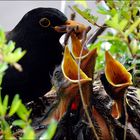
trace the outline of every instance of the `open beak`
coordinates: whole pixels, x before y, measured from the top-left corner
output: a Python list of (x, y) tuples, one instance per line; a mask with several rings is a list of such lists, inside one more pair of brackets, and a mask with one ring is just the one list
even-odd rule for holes
[[(97, 50), (96, 48), (90, 51), (89, 51), (87, 47), (83, 47), (82, 44), (78, 38), (74, 33), (71, 33), (71, 36), (72, 48), (71, 52), (74, 58), (78, 61), (80, 59), (81, 59), (81, 63), (80, 67), (85, 74), (89, 77), (93, 79), (94, 68), (97, 55)], [(81, 52), (82, 50), (82, 54), (80, 57)]]
[(110, 96), (114, 98), (114, 102), (112, 110), (112, 113), (111, 113), (113, 117), (117, 119), (121, 117), (123, 105), (122, 97), (125, 93), (126, 88), (131, 85), (132, 85), (132, 77), (131, 75), (122, 64), (113, 58), (109, 53), (109, 52), (106, 51), (105, 56), (106, 59), (105, 74), (107, 80), (110, 85)]
[(120, 89), (128, 87), (130, 85), (132, 85), (132, 77), (131, 75), (122, 64), (113, 58), (109, 53), (109, 52), (106, 51), (105, 55), (106, 61), (105, 73), (107, 81), (113, 86)]
[(80, 57), (80, 55), (81, 51), (82, 51), (82, 52), (82, 55), (81, 55), (83, 57), (90, 51), (85, 47), (84, 46), (83, 51), (82, 48), (82, 44), (79, 39), (76, 35), (75, 33), (71, 33), (72, 49), (72, 54), (76, 60), (77, 59)]
[(73, 59), (67, 46), (65, 48), (64, 56), (61, 67), (62, 68), (62, 72), (63, 72), (65, 78), (71, 82), (74, 83), (76, 83), (77, 85), (78, 81), (80, 81), (81, 84), (91, 81), (91, 77), (90, 79), (80, 68), (79, 75), (80, 73), (80, 76), (78, 80), (78, 66), (75, 60)]
[[(78, 82), (80, 82), (82, 86), (82, 87), (87, 85), (90, 81), (91, 83), (91, 78), (90, 78), (80, 69), (79, 73), (80, 77), (78, 80), (78, 66), (76, 62), (73, 58), (71, 54), (70, 53), (69, 49), (66, 45), (65, 48), (63, 60), (61, 66), (62, 71), (64, 79), (63, 78), (63, 83), (61, 87), (61, 93), (57, 93), (60, 94), (61, 94), (61, 99), (58, 107), (54, 114), (54, 117), (58, 120), (60, 120), (65, 112), (66, 112), (68, 106), (70, 102), (73, 98), (77, 101), (76, 102), (74, 101), (72, 105), (78, 106), (80, 101), (79, 87)], [(88, 93), (86, 93), (82, 95), (85, 97), (86, 97), (86, 94)], [(88, 99), (83, 98), (86, 100)], [(73, 109), (73, 106), (72, 107)]]
[(94, 49), (88, 52), (82, 60), (81, 62), (81, 66), (80, 66), (83, 71), (88, 77), (92, 78), (92, 82), (93, 81), (93, 77), (95, 66), (97, 54), (97, 48), (94, 48)]
[(66, 33), (72, 29), (73, 29), (78, 36), (82, 36), (80, 35), (82, 34), (84, 30), (86, 30), (87, 27), (83, 24), (72, 20), (67, 20), (64, 25), (56, 26), (54, 27), (55, 31), (60, 32)]

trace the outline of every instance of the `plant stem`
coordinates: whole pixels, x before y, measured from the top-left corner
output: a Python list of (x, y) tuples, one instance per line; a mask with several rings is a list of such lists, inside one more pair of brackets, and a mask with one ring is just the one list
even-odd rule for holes
[(125, 116), (125, 121), (124, 134), (123, 140), (126, 140), (126, 134), (128, 125), (127, 121), (128, 123), (128, 117), (126, 105), (126, 100), (127, 96), (126, 98), (127, 94), (125, 92), (123, 102)]
[(80, 72), (81, 58), (84, 46), (84, 44), (80, 53), (78, 64), (78, 80), (79, 90), (81, 98), (82, 104), (83, 104), (83, 108), (87, 117), (89, 124), (89, 125), (91, 128), (93, 132), (93, 134), (94, 134), (96, 139), (99, 140), (99, 138), (97, 134), (96, 130), (93, 124), (91, 119), (87, 108), (87, 104), (86, 104), (83, 96), (82, 87), (80, 81)]
[(102, 34), (106, 29), (107, 28), (106, 24), (104, 24), (91, 36), (87, 42), (87, 44), (92, 44), (97, 40), (98, 36)]

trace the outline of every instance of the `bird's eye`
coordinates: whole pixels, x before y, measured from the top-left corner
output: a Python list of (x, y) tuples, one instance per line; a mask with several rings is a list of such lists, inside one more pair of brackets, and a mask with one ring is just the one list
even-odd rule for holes
[(61, 77), (60, 72), (61, 71), (55, 71), (54, 75), (55, 79), (58, 79), (56, 80), (60, 79), (60, 75)]
[(49, 24), (51, 24), (49, 19), (45, 18), (41, 18), (39, 22), (40, 25), (45, 28), (49, 26), (51, 25)]

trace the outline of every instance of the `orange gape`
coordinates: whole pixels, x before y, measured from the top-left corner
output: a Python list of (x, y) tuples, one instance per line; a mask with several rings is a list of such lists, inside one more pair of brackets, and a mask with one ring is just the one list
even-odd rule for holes
[(106, 62), (105, 71), (105, 75), (107, 80), (110, 85), (111, 94), (110, 96), (114, 98), (114, 102), (112, 110), (112, 116), (117, 119), (121, 117), (122, 108), (123, 108), (122, 104), (123, 104), (122, 98), (125, 93), (125, 89), (129, 86), (132, 85), (132, 77), (131, 75), (121, 63), (116, 60), (106, 51), (105, 56)]
[(129, 86), (130, 85), (132, 85), (132, 77), (131, 75), (125, 68), (121, 63), (116, 60), (106, 51), (105, 56), (106, 60), (105, 73), (107, 79), (110, 84), (115, 87), (120, 89), (121, 91), (121, 89)]
[[(73, 33), (71, 33), (72, 49), (72, 54), (75, 59), (77, 59), (81, 56), (80, 55), (82, 49), (82, 45), (80, 41), (77, 36)], [(82, 56), (84, 56), (90, 51), (86, 48), (84, 48), (82, 52)]]

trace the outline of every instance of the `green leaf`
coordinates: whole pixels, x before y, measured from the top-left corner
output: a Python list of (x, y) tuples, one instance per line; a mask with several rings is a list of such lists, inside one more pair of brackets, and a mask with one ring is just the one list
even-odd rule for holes
[(3, 78), (3, 74), (0, 74), (0, 91), (2, 89), (1, 86)]
[(140, 26), (140, 18), (138, 18), (129, 28), (129, 29), (125, 31), (125, 35), (126, 37), (134, 31), (139, 24)]
[(8, 102), (9, 96), (7, 94), (4, 98), (3, 103), (3, 114), (6, 115), (6, 113), (8, 106)]
[(10, 131), (10, 128), (8, 122), (6, 120), (2, 120), (1, 123), (1, 129), (5, 131), (5, 130)]
[(19, 95), (17, 95), (19, 94), (15, 95), (14, 99), (13, 99), (11, 107), (10, 106), (9, 116), (11, 116), (16, 113), (16, 112), (19, 108), (21, 104), (21, 100), (19, 99)]
[(99, 4), (97, 6), (98, 9), (97, 10), (98, 13), (106, 15), (110, 15), (111, 14), (109, 9), (108, 11), (104, 6), (103, 6)]
[(27, 126), (24, 130), (24, 133), (20, 140), (35, 140), (35, 133), (32, 127), (31, 126)]
[(21, 48), (16, 48), (18, 49), (14, 50), (14, 52), (7, 54), (4, 55), (4, 61), (11, 64), (17, 62), (18, 61), (25, 55), (26, 51), (21, 51)]
[(127, 45), (124, 43), (120, 41), (112, 41), (114, 40), (108, 42), (111, 43), (111, 47), (109, 51), (111, 52), (113, 56), (116, 56), (114, 57), (121, 61), (123, 61), (127, 58), (125, 57), (128, 56), (130, 57), (130, 53), (129, 55), (128, 51), (129, 53)]
[(121, 21), (119, 24), (120, 25), (118, 29), (121, 31), (123, 31), (126, 26), (128, 22), (128, 21), (124, 19), (122, 20)]
[[(106, 21), (106, 23), (107, 25), (120, 31), (123, 31), (126, 26), (128, 22), (126, 19), (125, 19), (120, 20), (119, 16), (118, 12), (117, 14), (116, 14), (110, 19)], [(119, 19), (120, 21), (119, 23)]]
[(73, 9), (78, 13), (89, 22), (94, 25), (98, 18), (98, 17), (93, 16), (91, 13), (91, 9), (88, 9), (88, 8), (83, 11), (78, 8), (77, 6), (73, 6)]
[(7, 63), (0, 63), (0, 74), (4, 73), (7, 69), (8, 67)]
[(4, 115), (3, 111), (3, 107), (1, 95), (0, 93), (0, 116), (4, 116), (3, 113)]
[(112, 17), (118, 13), (116, 9), (114, 8), (113, 8), (110, 10), (111, 14)]
[(8, 96), (7, 94), (4, 98), (3, 103), (2, 102), (1, 93), (0, 95), (0, 116), (4, 117), (6, 114), (6, 113), (8, 106)]
[(12, 124), (12, 125), (22, 127), (20, 128), (25, 128), (26, 124), (23, 120), (15, 120)]
[(131, 21), (131, 10), (130, 12), (128, 7), (127, 9), (125, 8), (124, 8), (120, 10), (122, 17), (129, 21), (130, 19)]
[(0, 28), (0, 48), (2, 48), (6, 41), (6, 39), (5, 35), (4, 30)]
[(117, 14), (115, 14), (111, 19), (106, 21), (106, 23), (107, 25), (116, 29), (118, 28), (118, 23), (119, 15)]
[(2, 52), (6, 55), (12, 52), (15, 48), (15, 43), (13, 41), (9, 41), (7, 45), (4, 46), (4, 52)]
[(107, 4), (109, 7), (114, 8), (114, 0), (107, 0)]
[(134, 7), (133, 11), (132, 15), (133, 13), (133, 17), (135, 17), (136, 16), (138, 12), (138, 8), (136, 7)]
[(75, 0), (75, 3), (82, 5), (85, 9), (86, 8), (88, 7), (87, 2), (86, 0), (78, 1), (80, 0)]
[(22, 120), (27, 121), (31, 112), (31, 109), (29, 112), (26, 108), (25, 105), (21, 103), (17, 111), (17, 114)]
[(8, 122), (3, 119), (1, 122), (1, 129), (3, 133), (2, 138), (4, 140), (15, 140), (15, 139), (12, 134), (11, 129), (8, 123), (6, 123)]
[[(0, 63), (0, 85), (1, 87), (3, 76), (4, 76), (4, 72), (8, 69), (8, 64), (4, 62), (2, 63)], [(0, 88), (0, 90), (1, 90), (1, 89)]]
[(51, 122), (48, 127), (47, 131), (45, 132), (44, 133), (40, 138), (39, 140), (51, 140), (53, 137), (55, 133), (57, 126), (57, 120), (56, 122), (53, 118), (51, 121)]

